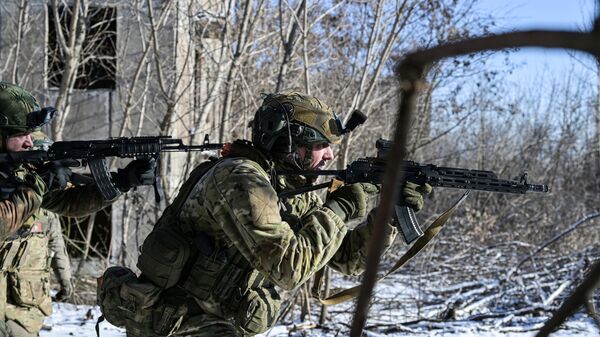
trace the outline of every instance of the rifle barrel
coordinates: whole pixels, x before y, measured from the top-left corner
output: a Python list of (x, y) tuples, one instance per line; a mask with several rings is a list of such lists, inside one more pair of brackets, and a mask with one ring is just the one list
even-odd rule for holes
[(196, 145), (188, 145), (168, 146), (164, 146), (161, 148), (161, 152), (183, 152), (200, 151), (219, 150), (223, 148), (223, 144), (215, 143), (216, 144)]
[(346, 170), (277, 170), (278, 175), (292, 175), (315, 176), (338, 176), (342, 178), (346, 176)]

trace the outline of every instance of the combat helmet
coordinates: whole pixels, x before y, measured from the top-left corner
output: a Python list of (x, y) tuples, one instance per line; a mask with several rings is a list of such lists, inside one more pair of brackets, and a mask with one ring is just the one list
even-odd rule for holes
[(267, 152), (276, 152), (291, 153), (299, 146), (303, 145), (310, 146), (311, 144), (324, 142), (337, 145), (341, 140), (342, 130), (341, 122), (330, 107), (317, 98), (309, 95), (294, 91), (285, 91), (280, 93), (266, 94), (262, 104), (256, 112), (253, 124), (252, 141), (255, 146)]
[(32, 94), (17, 85), (5, 82), (0, 82), (0, 136), (4, 138), (23, 133), (37, 131), (42, 126), (46, 124), (54, 117), (56, 111), (53, 107), (40, 108), (39, 104)]

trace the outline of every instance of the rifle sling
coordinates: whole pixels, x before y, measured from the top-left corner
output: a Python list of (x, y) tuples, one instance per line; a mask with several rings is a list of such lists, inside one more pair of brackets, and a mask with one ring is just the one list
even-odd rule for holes
[[(470, 191), (466, 191), (461, 198), (456, 201), (454, 205), (445, 211), (428, 227), (423, 236), (421, 236), (395, 264), (389, 271), (379, 278), (376, 282), (379, 282), (399, 269), (408, 261), (417, 254), (439, 233), (443, 226), (447, 221), (459, 205), (465, 200)], [(312, 295), (320, 301), (324, 305), (332, 305), (342, 303), (350, 300), (358, 296), (361, 289), (361, 285), (346, 289), (339, 292), (324, 299), (320, 295), (321, 281), (324, 274), (322, 270), (315, 274), (315, 279), (311, 291)]]

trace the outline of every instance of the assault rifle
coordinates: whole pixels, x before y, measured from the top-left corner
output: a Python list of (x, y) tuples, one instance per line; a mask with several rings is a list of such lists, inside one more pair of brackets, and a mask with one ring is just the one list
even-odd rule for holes
[(125, 137), (113, 138), (105, 140), (98, 140), (58, 141), (49, 146), (47, 150), (38, 150), (2, 153), (0, 155), (0, 163), (27, 163), (40, 164), (45, 162), (69, 159), (75, 159), (89, 166), (92, 176), (105, 200), (112, 200), (118, 197), (121, 193), (111, 180), (111, 176), (105, 157), (136, 158), (155, 158), (157, 163), (154, 185), (156, 200), (160, 200), (161, 189), (159, 183), (159, 157), (162, 152), (183, 152), (217, 150), (222, 148), (224, 144), (210, 143), (207, 134), (202, 145), (184, 145), (182, 139), (174, 139), (169, 136)]
[[(431, 164), (422, 165), (413, 161), (403, 161), (403, 175), (405, 181), (411, 181), (421, 185), (426, 183), (434, 187), (441, 187), (494, 192), (523, 194), (529, 192), (537, 192), (544, 193), (549, 191), (548, 185), (528, 184), (526, 171), (518, 181), (498, 179), (496, 173), (489, 171), (456, 168), (450, 167), (441, 167)], [(382, 183), (385, 169), (386, 157), (391, 150), (392, 142), (388, 140), (378, 139), (376, 142), (377, 158), (370, 157), (359, 159), (353, 162), (344, 170), (322, 170), (318, 171), (306, 170), (286, 170), (276, 171), (280, 175), (335, 176), (347, 183), (367, 182), (377, 184)], [(395, 209), (395, 218), (407, 244), (419, 238), (423, 233), (416, 219), (413, 209), (406, 204), (400, 194)], [(330, 186), (331, 182), (304, 187), (291, 192), (280, 193), (279, 197), (286, 197)]]

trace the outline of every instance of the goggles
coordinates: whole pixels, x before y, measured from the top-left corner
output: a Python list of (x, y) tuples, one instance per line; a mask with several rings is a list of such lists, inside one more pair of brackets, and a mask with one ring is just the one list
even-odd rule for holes
[(9, 124), (9, 120), (7, 116), (0, 114), (0, 128), (12, 128), (17, 130), (32, 131), (36, 130), (47, 124), (56, 116), (57, 110), (53, 107), (46, 107), (39, 110), (33, 111), (27, 115), (26, 125), (15, 125)]
[(30, 113), (27, 118), (27, 125), (29, 129), (37, 129), (43, 126), (48, 124), (56, 115), (57, 111), (54, 107), (45, 107), (40, 110), (37, 110)]

